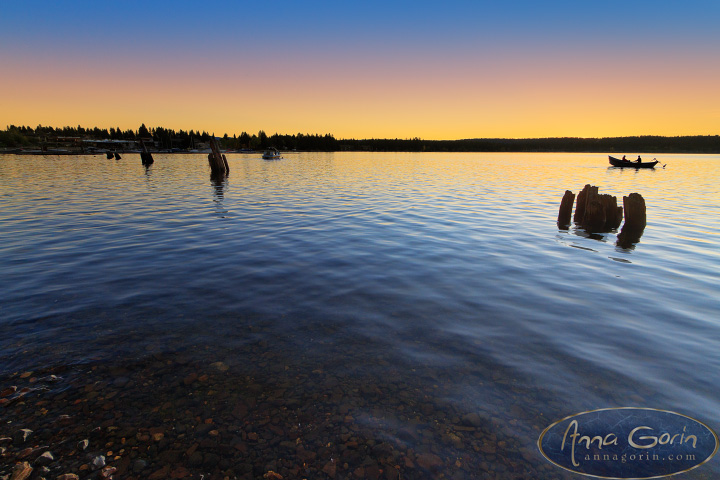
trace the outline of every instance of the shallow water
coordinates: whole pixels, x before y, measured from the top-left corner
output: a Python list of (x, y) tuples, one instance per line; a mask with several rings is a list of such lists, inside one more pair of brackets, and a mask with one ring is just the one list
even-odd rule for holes
[[(215, 411), (243, 402), (251, 415), (238, 430), (253, 430), (259, 414), (282, 417), (276, 436), (294, 440), (287, 412), (318, 409), (303, 434), (323, 432), (316, 445), (349, 443), (356, 437), (370, 445), (362, 458), (338, 463), (337, 477), (350, 476), (374, 458), (384, 475), (390, 467), (411, 478), (446, 476), (450, 478), (524, 478), (529, 474), (562, 479), (564, 474), (544, 461), (534, 445), (541, 430), (554, 421), (579, 411), (620, 406), (663, 408), (698, 418), (717, 430), (720, 426), (720, 352), (720, 196), (720, 155), (659, 155), (666, 169), (636, 170), (607, 168), (606, 154), (289, 153), (280, 161), (265, 161), (254, 155), (229, 155), (230, 177), (212, 181), (203, 155), (157, 155), (147, 170), (132, 153), (117, 161), (98, 156), (64, 157), (0, 156), (0, 372), (3, 386), (20, 384), (19, 372), (61, 371), (60, 379), (36, 395), (71, 395), (98, 380), (110, 388), (118, 378), (130, 377), (132, 388), (120, 381), (119, 395), (157, 405), (172, 403), (189, 393), (181, 388), (159, 388), (147, 398), (147, 378), (162, 370), (158, 385), (175, 385), (194, 373), (211, 372), (207, 389), (225, 392)], [(559, 230), (555, 220), (564, 190), (579, 191), (587, 182), (618, 198), (636, 191), (646, 199), (648, 224), (639, 242), (628, 250), (616, 246), (616, 231), (591, 239), (580, 229)], [(327, 458), (301, 459), (295, 451), (286, 465), (269, 464), (291, 476), (291, 462), (312, 478), (322, 478)], [(276, 450), (255, 448), (249, 440), (254, 469), (245, 476), (261, 478)], [(138, 406), (127, 424), (170, 421)], [(444, 464), (419, 468), (421, 451), (437, 455)], [(691, 473), (689, 479), (720, 472), (715, 460)], [(373, 445), (392, 445), (392, 462), (373, 454)], [(228, 424), (230, 417), (218, 412), (215, 423), (239, 436)], [(213, 472), (210, 460), (188, 470)], [(149, 470), (163, 463), (145, 452)], [(204, 416), (186, 404), (189, 418)], [(239, 472), (233, 456), (226, 468)]]

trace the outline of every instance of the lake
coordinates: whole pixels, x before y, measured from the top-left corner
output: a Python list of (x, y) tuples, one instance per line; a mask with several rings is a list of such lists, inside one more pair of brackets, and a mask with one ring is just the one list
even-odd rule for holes
[[(653, 170), (608, 168), (607, 155), (548, 153), (286, 153), (281, 161), (263, 161), (258, 154), (229, 154), (230, 176), (212, 180), (205, 155), (155, 155), (155, 163), (146, 169), (134, 153), (118, 161), (99, 156), (0, 156), (0, 389), (18, 387), (6, 393), (0, 435), (12, 437), (23, 427), (33, 431), (25, 446), (42, 445), (55, 456), (47, 474), (89, 473), (100, 454), (119, 478), (548, 478), (578, 478), (544, 460), (536, 445), (539, 434), (553, 422), (582, 411), (614, 407), (671, 409), (720, 429), (720, 155), (656, 155), (662, 164)], [(564, 190), (578, 191), (587, 183), (617, 197), (640, 192), (647, 204), (647, 225), (639, 241), (628, 248), (616, 246), (617, 232), (590, 236), (576, 226), (560, 230), (555, 222)], [(720, 471), (716, 458), (682, 478), (715, 478)], [(21, 447), (14, 442), (1, 459), (0, 474), (9, 474)]]

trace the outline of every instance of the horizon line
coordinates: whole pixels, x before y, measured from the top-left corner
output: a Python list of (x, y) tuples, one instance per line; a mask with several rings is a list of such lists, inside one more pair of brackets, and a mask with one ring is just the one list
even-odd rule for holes
[(160, 126), (149, 127), (143, 123), (135, 129), (128, 128), (123, 130), (115, 127), (100, 127), (96, 126), (90, 127), (65, 125), (60, 127), (38, 124), (35, 128), (28, 125), (18, 125), (10, 124), (5, 127), (6, 132), (13, 128), (28, 128), (34, 130), (38, 128), (50, 128), (54, 130), (66, 128), (90, 130), (97, 128), (101, 130), (108, 130), (113, 129), (125, 132), (129, 130), (137, 134), (142, 126), (149, 130), (160, 128), (173, 131), (177, 133), (181, 131), (187, 132), (191, 131), (201, 135), (205, 134), (218, 138), (222, 138), (226, 135), (230, 138), (236, 137), (245, 133), (251, 136), (257, 136), (261, 131), (269, 137), (276, 136), (294, 136), (298, 135), (321, 136), (330, 136), (338, 140), (351, 140), (355, 141), (370, 140), (396, 140), (411, 141), (416, 140), (438, 142), (448, 142), (478, 140), (534, 140), (567, 139), (591, 140), (654, 137), (659, 138), (682, 138), (705, 137), (718, 137), (720, 134), (667, 135), (649, 134), (602, 136), (565, 136), (561, 135), (534, 137), (470, 137), (451, 139), (412, 137), (336, 137), (334, 133), (311, 133), (307, 132), (285, 133), (276, 132), (269, 135), (261, 128), (256, 134), (243, 130), (239, 134), (234, 133), (232, 137), (226, 132), (221, 136), (203, 130), (189, 129), (177, 129)]

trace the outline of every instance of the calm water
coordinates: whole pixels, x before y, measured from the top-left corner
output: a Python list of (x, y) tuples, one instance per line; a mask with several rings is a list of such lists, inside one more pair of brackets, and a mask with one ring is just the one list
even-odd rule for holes
[[(223, 389), (251, 378), (276, 392), (275, 400), (294, 396), (304, 406), (345, 404), (358, 425), (367, 425), (375, 439), (418, 452), (425, 447), (444, 460), (457, 458), (462, 467), (447, 462), (439, 471), (481, 469), (486, 476), (500, 475), (507, 467), (519, 477), (538, 469), (546, 476), (563, 474), (545, 463), (534, 445), (541, 430), (553, 421), (583, 410), (620, 406), (652, 407), (682, 412), (720, 430), (720, 155), (658, 155), (668, 167), (647, 171), (608, 169), (606, 155), (584, 154), (288, 153), (282, 161), (263, 161), (257, 156), (228, 155), (232, 174), (225, 180), (212, 182), (204, 156), (155, 155), (155, 164), (146, 170), (132, 153), (117, 161), (99, 157), (46, 157), (0, 156), (0, 376), (3, 387), (14, 382), (14, 373), (64, 366), (63, 379), (46, 394), (76, 388), (92, 368), (134, 368), (159, 358), (191, 369), (219, 362), (227, 366)], [(646, 199), (648, 226), (633, 249), (616, 248), (616, 232), (592, 239), (576, 228), (557, 230), (558, 205), (566, 188), (576, 193), (588, 182), (617, 197), (638, 191)], [(458, 430), (464, 442), (446, 439), (450, 426), (473, 412), (487, 425), (478, 445), (495, 442), (491, 453), (474, 448), (468, 431)], [(720, 473), (717, 458), (693, 474)], [(403, 436), (401, 432), (418, 425), (427, 427), (417, 435)]]

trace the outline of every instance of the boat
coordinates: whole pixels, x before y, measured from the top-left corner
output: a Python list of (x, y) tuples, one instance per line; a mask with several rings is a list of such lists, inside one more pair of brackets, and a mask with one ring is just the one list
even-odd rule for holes
[(278, 150), (274, 148), (270, 148), (263, 153), (262, 158), (268, 160), (281, 159), (283, 158)]
[(624, 167), (632, 168), (654, 168), (660, 161), (654, 160), (651, 162), (639, 162), (624, 160), (609, 156), (609, 163), (614, 167), (626, 168)]

